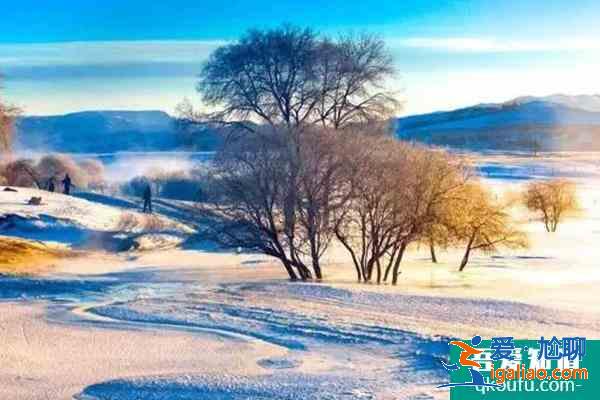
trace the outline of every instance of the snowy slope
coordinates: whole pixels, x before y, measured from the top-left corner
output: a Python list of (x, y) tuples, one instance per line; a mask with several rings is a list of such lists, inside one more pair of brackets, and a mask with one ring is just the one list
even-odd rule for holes
[[(16, 188), (17, 192), (5, 191), (0, 186), (0, 234), (28, 239), (53, 242), (73, 247), (83, 247), (100, 248), (106, 250), (124, 250), (132, 248), (149, 247), (170, 244), (176, 244), (184, 240), (186, 236), (193, 232), (192, 228), (180, 222), (163, 215), (148, 216), (135, 209), (120, 206), (120, 204), (130, 204), (116, 199), (112, 204), (91, 201), (81, 198), (29, 188)], [(38, 206), (26, 204), (33, 197), (42, 197), (42, 204)]]

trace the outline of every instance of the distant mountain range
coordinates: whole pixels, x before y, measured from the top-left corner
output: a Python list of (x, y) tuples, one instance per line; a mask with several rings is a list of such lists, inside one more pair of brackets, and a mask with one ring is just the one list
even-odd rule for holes
[[(405, 117), (396, 119), (397, 136), (402, 139), (436, 145), (475, 150), (519, 150), (524, 151), (565, 150), (600, 150), (600, 95), (571, 96), (555, 95), (546, 97), (521, 97), (507, 102), (495, 104), (483, 104), (451, 111)], [(89, 111), (56, 116), (30, 116), (19, 119), (17, 127), (17, 149), (82, 153), (109, 153), (119, 151), (164, 151), (181, 149), (203, 151), (215, 149), (220, 141), (218, 135), (207, 129), (200, 127), (182, 130), (176, 119), (161, 111)]]
[(197, 150), (210, 150), (215, 148), (218, 138), (216, 134), (200, 127), (194, 129), (180, 130), (176, 119), (161, 111), (88, 111), (56, 116), (29, 116), (20, 118), (17, 124), (16, 148), (42, 152), (51, 151), (74, 153), (107, 153), (121, 151), (159, 151), (176, 150), (182, 148)]
[(546, 97), (521, 97), (504, 103), (492, 104), (482, 104), (452, 111), (412, 116), (397, 119), (397, 136), (402, 139), (437, 145), (477, 150), (538, 150), (555, 151), (600, 150), (600, 95), (573, 96), (554, 95)]

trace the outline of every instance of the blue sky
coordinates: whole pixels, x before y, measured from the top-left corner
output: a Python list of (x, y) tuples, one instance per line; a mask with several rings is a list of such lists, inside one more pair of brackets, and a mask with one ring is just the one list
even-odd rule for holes
[(524, 1), (459, 0), (449, 1), (380, 0), (376, 2), (331, 0), (322, 2), (282, 0), (271, 2), (261, 0), (217, 2), (176, 0), (162, 1), (21, 0), (4, 9), (0, 31), (0, 70), (4, 75), (4, 97), (23, 107), (28, 114), (53, 114), (89, 109), (161, 109), (170, 112), (185, 96), (198, 103), (194, 90), (195, 76), (202, 62), (215, 47), (234, 39), (251, 27), (265, 28), (287, 23), (311, 27), (325, 34), (347, 31), (381, 33), (396, 57), (400, 74), (397, 82), (389, 82), (405, 102), (404, 114), (449, 109), (481, 102), (503, 101), (522, 95), (600, 93), (600, 5), (595, 1), (534, 0)]

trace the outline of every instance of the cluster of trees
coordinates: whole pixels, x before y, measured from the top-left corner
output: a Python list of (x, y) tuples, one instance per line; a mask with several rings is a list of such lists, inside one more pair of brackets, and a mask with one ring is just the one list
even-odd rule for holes
[(0, 163), (0, 180), (3, 184), (11, 186), (34, 187), (41, 189), (46, 189), (50, 180), (53, 179), (56, 185), (62, 180), (67, 173), (71, 177), (73, 184), (77, 187), (82, 188), (101, 189), (104, 185), (104, 166), (100, 161), (93, 159), (88, 159), (76, 160), (69, 156), (65, 155), (46, 155), (37, 160), (21, 158), (9, 159)]
[[(352, 260), (359, 280), (397, 283), (404, 251), (412, 243), (427, 242), (435, 255), (435, 247), (463, 243), (466, 247), (462, 270), (474, 250), (494, 251), (498, 245), (522, 246), (526, 244), (523, 234), (513, 228), (505, 204), (495, 200), (481, 185), (472, 181), (469, 169), (459, 160), (442, 151), (427, 149), (400, 142), (389, 135), (390, 120), (399, 106), (393, 94), (384, 89), (387, 82), (394, 77), (393, 61), (382, 41), (372, 36), (346, 37), (335, 40), (321, 37), (309, 30), (285, 27), (268, 31), (251, 31), (238, 42), (224, 46), (215, 51), (202, 69), (198, 89), (205, 104), (215, 111), (200, 118), (226, 128), (229, 134), (206, 179), (205, 200), (199, 207), (210, 237), (224, 245), (255, 250), (279, 259), (291, 279), (323, 278), (321, 258), (334, 241), (339, 243)], [(186, 118), (198, 118), (190, 111)]]

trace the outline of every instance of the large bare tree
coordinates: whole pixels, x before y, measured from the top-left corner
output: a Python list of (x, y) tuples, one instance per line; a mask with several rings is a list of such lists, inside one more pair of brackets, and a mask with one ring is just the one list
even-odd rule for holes
[(388, 119), (400, 105), (392, 93), (384, 89), (384, 84), (395, 75), (392, 57), (381, 39), (371, 36), (348, 36), (335, 40), (319, 37), (314, 31), (288, 26), (268, 31), (251, 30), (237, 42), (217, 49), (203, 66), (197, 88), (201, 95), (204, 105), (211, 108), (210, 120), (240, 124), (246, 128), (253, 129), (246, 121), (250, 120), (275, 126), (298, 127), (317, 124), (338, 129), (361, 122)]
[[(266, 158), (271, 163), (271, 150), (276, 154), (278, 187), (264, 187), (277, 193), (260, 192), (253, 198), (228, 196), (229, 208), (244, 204), (232, 220), (246, 220), (246, 229), (264, 230), (264, 223), (252, 215), (242, 216), (240, 212), (255, 212), (257, 207), (247, 207), (250, 201), (259, 203), (259, 208), (269, 203), (268, 213), (276, 217), (271, 225), (270, 238), (276, 232), (279, 246), (278, 255), (292, 278), (290, 271), (296, 268), (301, 279), (311, 276), (303, 260), (308, 258), (317, 279), (322, 276), (319, 260), (330, 242), (337, 216), (343, 215), (342, 204), (350, 198), (337, 177), (341, 166), (335, 147), (341, 145), (339, 133), (350, 132), (366, 126), (371, 130), (381, 131), (398, 106), (398, 102), (383, 87), (383, 83), (394, 75), (392, 60), (381, 40), (370, 36), (346, 37), (335, 40), (320, 37), (311, 30), (285, 26), (281, 28), (265, 31), (252, 30), (235, 43), (225, 45), (214, 52), (202, 69), (197, 87), (208, 113), (201, 116), (211, 123), (227, 127), (230, 134), (223, 153), (229, 155), (243, 147), (243, 157)], [(220, 176), (227, 176), (232, 184), (237, 179), (247, 179), (247, 175), (238, 173), (243, 164), (230, 162), (218, 166)], [(272, 168), (276, 166), (254, 160), (253, 173), (261, 176), (272, 172), (256, 170), (261, 167)], [(257, 248), (254, 242), (244, 245), (244, 240), (236, 240), (239, 246)], [(248, 140), (263, 143), (258, 148), (247, 144)], [(188, 119), (198, 119), (197, 115), (188, 110)], [(270, 247), (259, 249), (270, 255), (274, 253)], [(278, 200), (270, 202), (260, 196)]]
[(207, 237), (226, 247), (240, 247), (253, 251), (257, 251), (279, 259), (282, 263), (291, 279), (310, 278), (310, 273), (304, 265), (299, 262), (294, 250), (301, 245), (297, 243), (289, 243), (290, 237), (286, 231), (283, 205), (286, 200), (287, 156), (285, 137), (265, 129), (259, 134), (250, 133), (226, 148), (217, 156), (206, 179), (207, 184), (204, 191), (205, 203), (199, 204), (199, 210), (204, 218)]
[(373, 271), (377, 273), (377, 282), (382, 282), (382, 259), (395, 243), (401, 217), (405, 212), (403, 179), (409, 175), (407, 159), (408, 146), (389, 138), (361, 136), (354, 140), (353, 158), (350, 164), (355, 168), (347, 168), (346, 180), (353, 187), (352, 196), (343, 217), (336, 226), (335, 233), (337, 238), (350, 255), (355, 267), (358, 279), (367, 282), (372, 279)]

